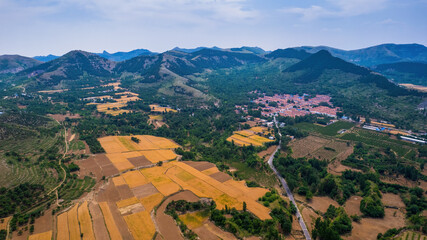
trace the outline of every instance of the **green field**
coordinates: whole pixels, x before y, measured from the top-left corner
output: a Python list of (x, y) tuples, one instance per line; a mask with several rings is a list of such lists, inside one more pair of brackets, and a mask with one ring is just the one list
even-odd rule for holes
[(411, 155), (410, 152), (417, 148), (417, 145), (390, 138), (387, 134), (376, 132), (358, 128), (351, 133), (345, 133), (341, 138), (341, 139), (353, 141), (358, 142), (362, 142), (368, 145), (380, 148), (385, 148), (389, 147), (400, 156), (403, 157), (406, 155)]
[(422, 234), (418, 232), (410, 231), (406, 231), (400, 236), (393, 239), (400, 240), (427, 240), (427, 236)]
[(354, 123), (342, 121), (339, 121), (334, 123), (327, 126), (321, 126), (310, 123), (303, 122), (301, 123), (295, 124), (295, 127), (299, 128), (299, 129), (311, 132), (315, 132), (328, 136), (335, 136), (337, 135), (339, 130), (344, 129), (349, 129), (353, 127)]

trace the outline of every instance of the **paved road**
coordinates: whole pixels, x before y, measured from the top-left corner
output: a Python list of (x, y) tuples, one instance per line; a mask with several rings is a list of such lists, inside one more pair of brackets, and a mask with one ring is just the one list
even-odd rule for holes
[[(280, 175), (276, 169), (273, 164), (273, 160), (276, 153), (280, 148), (281, 141), (280, 141), (278, 146), (274, 152), (270, 157), (268, 161), (268, 163), (270, 167), (275, 173), (280, 181), (289, 198), (296, 207), (297, 210), (296, 215), (298, 219), (300, 225), (306, 239), (307, 240), (311, 240), (311, 237), (300, 212), (298, 208), (293, 195), (284, 178)], [(277, 123), (275, 118), (274, 119), (277, 128)], [(279, 133), (280, 137), (282, 136), (279, 130)]]

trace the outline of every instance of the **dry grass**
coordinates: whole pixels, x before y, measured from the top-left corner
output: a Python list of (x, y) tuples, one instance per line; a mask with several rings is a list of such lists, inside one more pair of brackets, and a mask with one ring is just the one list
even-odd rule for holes
[(10, 216), (8, 217), (0, 219), (3, 221), (0, 221), (0, 230), (6, 230), (9, 222), (12, 217)]
[(107, 203), (105, 202), (100, 202), (99, 205), (103, 214), (105, 223), (108, 231), (109, 233), (110, 238), (116, 240), (114, 239), (120, 240), (122, 239), (121, 235), (118, 229), (111, 212), (109, 207)]
[(93, 230), (92, 222), (91, 217), (89, 213), (88, 205), (86, 201), (82, 203), (78, 209), (78, 216), (80, 224), (81, 230), (82, 235), (83, 233), (83, 239), (91, 240), (95, 240), (95, 236)]
[(200, 211), (198, 212), (189, 213), (182, 215), (180, 215), (179, 218), (185, 225), (191, 229), (193, 229), (202, 226), (204, 222), (208, 219), (208, 216), (205, 216), (202, 211), (201, 213)]
[(52, 231), (48, 231), (46, 232), (41, 233), (37, 234), (34, 234), (29, 236), (28, 240), (51, 240), (52, 238)]
[(81, 239), (80, 236), (80, 228), (78, 220), (78, 204), (75, 204), (73, 208), (71, 208), (68, 212), (68, 225), (70, 237), (70, 240), (77, 240)]
[(135, 240), (147, 240), (152, 239), (156, 231), (154, 224), (148, 211), (143, 211), (129, 215), (125, 216), (124, 217), (129, 229), (133, 236)]

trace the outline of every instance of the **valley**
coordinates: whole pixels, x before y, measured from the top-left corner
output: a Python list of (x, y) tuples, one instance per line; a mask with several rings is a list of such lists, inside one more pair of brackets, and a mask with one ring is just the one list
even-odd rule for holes
[(157, 239), (403, 239), (427, 237), (427, 174), (424, 166), (427, 160), (425, 109), (418, 107), (427, 98), (425, 92), (399, 86), (367, 65), (392, 64), (370, 55), (356, 65), (350, 55), (365, 56), (363, 52), (317, 51), (306, 48), (289, 48), (267, 52), (257, 48), (227, 48), (175, 49), (161, 53), (142, 51), (113, 54), (107, 52), (96, 54), (77, 50), (44, 62), (12, 60), (0, 75), (0, 172), (0, 239)]

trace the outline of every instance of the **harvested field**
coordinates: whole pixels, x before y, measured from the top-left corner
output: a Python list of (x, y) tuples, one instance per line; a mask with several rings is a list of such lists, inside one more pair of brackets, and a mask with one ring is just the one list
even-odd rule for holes
[(225, 173), (221, 172), (217, 172), (215, 173), (214, 173), (210, 175), (209, 176), (218, 181), (222, 183), (231, 179), (233, 178), (229, 175)]
[(317, 210), (323, 213), (325, 213), (330, 205), (332, 205), (336, 207), (339, 207), (339, 204), (334, 200), (328, 197), (324, 196), (318, 197), (320, 196), (314, 196), (310, 203), (308, 203), (308, 205)]
[(57, 216), (57, 238), (55, 239), (67, 240), (69, 239), (69, 235), (68, 220), (68, 215), (66, 212)]
[(127, 172), (122, 175), (127, 184), (128, 184), (129, 188), (133, 188), (138, 186), (143, 185), (148, 183), (147, 179), (138, 171), (131, 171)]
[(141, 203), (140, 202), (124, 207), (118, 209), (121, 214), (122, 215), (124, 216), (137, 213), (145, 210), (145, 209)]
[(381, 201), (383, 202), (384, 206), (397, 208), (401, 209), (405, 209), (406, 206), (405, 205), (400, 196), (392, 193), (383, 193)]
[(120, 153), (115, 153), (111, 154), (107, 154), (107, 156), (111, 161), (116, 168), (121, 172), (125, 171), (126, 170), (134, 168), (135, 166), (128, 161), (126, 156), (124, 154)]
[(127, 160), (135, 166), (135, 167), (148, 166), (152, 165), (153, 163), (148, 160), (145, 156), (141, 156), (137, 157), (129, 158)]
[(259, 157), (262, 158), (267, 157), (264, 159), (268, 159), (266, 158), (271, 155), (275, 150), (277, 146), (270, 146), (268, 149), (260, 152), (258, 154)]
[(51, 240), (52, 238), (52, 231), (47, 231), (47, 232), (36, 234), (30, 235), (28, 239), (29, 240)]
[(82, 235), (83, 233), (83, 239), (94, 240), (95, 240), (95, 236), (93, 230), (91, 216), (90, 216), (87, 202), (85, 201), (79, 206), (78, 211), (78, 217), (80, 225), (81, 233)]
[(163, 200), (164, 196), (160, 193), (156, 193), (149, 196), (141, 198), (141, 200), (140, 200), (146, 211), (151, 212), (154, 208), (156, 206)]
[(52, 215), (52, 211), (51, 209), (44, 211), (44, 214), (35, 220), (34, 225), (36, 226), (34, 231), (33, 234), (36, 234), (50, 231), (54, 229), (54, 223), (53, 225), (54, 216)]
[(360, 223), (353, 223), (353, 229), (350, 236), (345, 236), (344, 239), (354, 240), (358, 239), (375, 240), (378, 233), (383, 233), (392, 228), (396, 228), (397, 229), (401, 227), (405, 226), (405, 214), (399, 210), (386, 208), (385, 211), (385, 216), (383, 219), (365, 218), (361, 219)]
[(100, 202), (99, 205), (102, 211), (102, 213), (104, 217), (106, 227), (109, 233), (110, 238), (113, 239), (121, 240), (122, 238), (117, 226), (114, 220), (114, 218), (107, 203), (105, 202)]
[(140, 170), (143, 175), (155, 186), (157, 190), (165, 196), (167, 196), (180, 190), (180, 186), (175, 183), (168, 177), (164, 175), (166, 168), (164, 167), (157, 167), (153, 168), (147, 169), (142, 169)]
[(82, 178), (85, 176), (92, 176), (96, 177), (97, 181), (101, 179), (103, 175), (101, 167), (96, 163), (95, 158), (91, 157), (86, 159), (77, 161), (77, 163), (80, 168), (79, 172), (79, 176)]
[[(96, 239), (109, 239), (109, 236), (108, 231), (105, 224), (103, 216), (98, 204), (90, 203), (89, 204), (89, 208), (93, 223), (93, 227), (95, 238)], [(60, 239), (59, 237), (58, 240)]]
[(360, 210), (360, 203), (362, 199), (362, 197), (360, 196), (351, 196), (345, 203), (344, 208), (346, 212), (349, 216), (354, 215), (362, 216), (362, 212)]
[(216, 165), (212, 163), (208, 162), (202, 162), (188, 161), (184, 161), (182, 162), (194, 168), (199, 171), (202, 171), (213, 168), (216, 168)]
[(147, 184), (136, 187), (132, 189), (132, 191), (135, 197), (139, 198), (143, 198), (160, 192), (156, 189), (152, 183), (147, 183)]
[(76, 240), (81, 239), (80, 237), (81, 231), (80, 233), (80, 228), (78, 220), (78, 204), (75, 204), (74, 207), (69, 210), (67, 214), (68, 214), (68, 225), (70, 237), (70, 240)]
[(127, 199), (133, 197), (133, 194), (131, 190), (128, 186), (129, 185), (120, 185), (122, 186), (117, 186), (116, 188), (119, 194), (121, 200)]
[(137, 213), (125, 216), (124, 217), (129, 229), (133, 236), (135, 240), (143, 240), (152, 239), (156, 231), (154, 224), (151, 219), (151, 218), (150, 214), (146, 211), (142, 211)]
[[(210, 221), (206, 221), (202, 226), (198, 227), (199, 228), (192, 229), (201, 239), (208, 240), (215, 240), (219, 239), (230, 240), (235, 240), (237, 239), (232, 233), (226, 232), (221, 229), (211, 222)], [(249, 238), (244, 238), (247, 239)]]
[(112, 182), (113, 181), (109, 181), (109, 183), (104, 187), (99, 190), (98, 194), (97, 201), (102, 202), (116, 202), (121, 200), (119, 193), (117, 189)]

